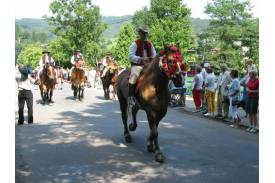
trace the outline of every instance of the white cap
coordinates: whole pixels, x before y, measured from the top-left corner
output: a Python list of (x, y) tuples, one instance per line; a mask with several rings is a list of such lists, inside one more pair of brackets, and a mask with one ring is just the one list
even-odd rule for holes
[(209, 63), (205, 63), (204, 66), (205, 67), (210, 67), (210, 64)]

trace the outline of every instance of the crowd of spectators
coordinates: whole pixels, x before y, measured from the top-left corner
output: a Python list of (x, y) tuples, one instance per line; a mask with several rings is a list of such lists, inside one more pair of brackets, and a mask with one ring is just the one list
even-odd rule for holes
[(214, 67), (208, 63), (204, 63), (203, 67), (199, 65), (196, 66), (196, 73), (193, 79), (192, 86), (192, 93), (193, 99), (195, 106), (195, 112), (199, 112), (203, 113), (205, 117), (227, 118), (232, 119), (233, 123), (230, 127), (238, 128), (240, 124), (241, 120), (238, 113), (238, 108), (243, 107), (246, 113), (249, 117), (250, 125), (247, 129), (248, 132), (255, 133), (258, 131), (257, 126), (257, 119), (259, 95), (259, 79), (257, 67), (253, 63), (252, 59), (246, 59), (245, 62), (246, 66), (245, 69), (245, 73), (242, 78), (237, 70), (228, 70), (226, 64), (221, 64), (218, 72), (220, 73), (217, 77), (214, 73)]

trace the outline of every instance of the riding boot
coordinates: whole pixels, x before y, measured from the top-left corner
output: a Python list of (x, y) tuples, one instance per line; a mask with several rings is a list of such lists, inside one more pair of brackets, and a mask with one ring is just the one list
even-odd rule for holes
[(129, 91), (128, 102), (128, 106), (132, 106), (131, 107), (135, 105), (135, 99), (134, 95), (135, 91), (135, 84), (129, 84)]

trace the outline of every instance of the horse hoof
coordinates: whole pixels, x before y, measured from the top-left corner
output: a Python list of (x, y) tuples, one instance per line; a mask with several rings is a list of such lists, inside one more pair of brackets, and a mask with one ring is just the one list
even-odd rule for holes
[(150, 152), (154, 152), (155, 150), (156, 149), (152, 146), (154, 145), (147, 145), (147, 151)]
[(137, 124), (135, 123), (130, 123), (129, 126), (129, 130), (131, 131), (135, 131), (137, 127)]
[(132, 139), (130, 135), (126, 135), (125, 138), (126, 143), (132, 143)]
[(161, 163), (163, 163), (165, 159), (165, 156), (160, 152), (156, 154), (155, 157), (155, 161)]

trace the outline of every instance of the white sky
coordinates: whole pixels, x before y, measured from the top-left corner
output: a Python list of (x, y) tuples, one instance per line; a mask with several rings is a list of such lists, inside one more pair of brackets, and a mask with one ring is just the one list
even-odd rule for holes
[[(129, 15), (133, 15), (136, 10), (139, 10), (146, 6), (148, 7), (150, 3), (150, 0), (93, 0), (94, 3), (100, 7), (101, 14), (104, 16), (114, 16)], [(49, 8), (49, 4), (54, 0), (17, 0), (15, 4), (15, 19), (26, 18), (42, 18), (42, 16), (46, 14), (49, 15), (50, 13)], [(208, 16), (203, 13), (205, 4), (206, 5), (207, 2), (211, 2), (211, 0), (182, 0), (191, 9), (192, 15), (190, 16), (197, 18), (197, 17), (204, 18)], [(255, 17), (259, 17), (259, 0), (250, 0), (253, 7), (252, 11)]]

